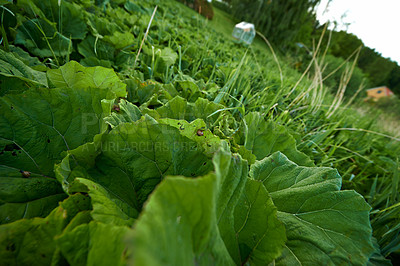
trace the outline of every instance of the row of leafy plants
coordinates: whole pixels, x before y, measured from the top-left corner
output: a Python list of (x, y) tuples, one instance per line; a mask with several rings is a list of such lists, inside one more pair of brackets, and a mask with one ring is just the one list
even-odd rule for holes
[[(174, 1), (22, 1), (15, 3), (2, 2), (2, 48), (0, 52), (0, 222), (0, 261), (4, 264), (56, 265), (131, 264), (143, 265), (188, 264), (278, 264), (282, 265), (347, 264), (391, 264), (384, 257), (398, 250), (397, 168), (395, 155), (400, 149), (397, 140), (363, 131), (339, 130), (354, 127), (351, 111), (339, 110), (327, 118), (330, 108), (310, 104), (330, 97), (306, 92), (312, 81), (305, 80), (295, 85), (301, 76), (285, 65), (278, 69), (271, 55), (253, 48), (244, 49), (211, 29), (205, 20), (186, 7)], [(156, 4), (158, 8), (148, 29)], [(373, 124), (362, 128), (371, 132)]]

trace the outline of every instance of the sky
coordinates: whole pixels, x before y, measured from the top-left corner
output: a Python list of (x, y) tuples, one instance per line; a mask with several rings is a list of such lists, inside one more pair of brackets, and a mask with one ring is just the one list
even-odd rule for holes
[(327, 10), (325, 10), (328, 0), (322, 0), (317, 10), (317, 18), (322, 24), (328, 21), (338, 21), (338, 30), (346, 30), (360, 38), (366, 46), (374, 49), (385, 57), (397, 62), (400, 66), (400, 0), (332, 0)]

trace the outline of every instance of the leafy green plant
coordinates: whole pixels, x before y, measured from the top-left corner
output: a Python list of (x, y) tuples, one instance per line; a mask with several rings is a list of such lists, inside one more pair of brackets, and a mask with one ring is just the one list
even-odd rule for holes
[[(328, 94), (309, 95), (317, 91), (314, 81), (302, 77), (281, 59), (277, 70), (278, 56), (252, 46), (247, 50), (226, 39), (193, 11), (172, 1), (113, 1), (51, 1), (47, 3), (23, 1), (5, 4), (19, 18), (18, 25), (6, 25), (8, 47), (0, 51), (0, 243), (0, 262), (9, 265), (17, 264), (90, 265), (106, 264), (127, 265), (204, 264), (229, 265), (258, 264), (361, 264), (387, 261), (383, 258), (398, 251), (398, 160), (396, 156), (400, 146), (396, 138), (380, 132), (372, 122), (341, 106), (330, 116), (329, 106), (319, 104), (334, 97)], [(148, 27), (149, 31), (140, 54), (139, 48)], [(159, 6), (149, 27), (155, 5)], [(60, 46), (63, 39), (69, 42), (68, 46)], [(74, 17), (68, 23), (64, 16)], [(312, 102), (318, 98), (318, 108)], [(33, 45), (36, 37), (40, 46)]]

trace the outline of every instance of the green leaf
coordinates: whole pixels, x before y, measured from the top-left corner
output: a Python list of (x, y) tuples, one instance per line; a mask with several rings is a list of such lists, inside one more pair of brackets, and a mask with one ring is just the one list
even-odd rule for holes
[(267, 191), (261, 182), (255, 180), (249, 179), (246, 184), (243, 194), (235, 209), (235, 230), (240, 250), (240, 258), (241, 264), (248, 261), (255, 265), (265, 265), (280, 256), (286, 240), (285, 227), (277, 218), (277, 209), (273, 203)]
[(178, 57), (177, 53), (170, 48), (169, 47), (165, 47), (165, 48), (161, 50), (161, 58), (164, 64), (168, 67), (175, 64), (176, 61)]
[(128, 100), (133, 103), (139, 102), (143, 107), (144, 104), (148, 105), (151, 104), (152, 99), (156, 98), (157, 100), (158, 95), (164, 92), (163, 86), (160, 83), (150, 80), (143, 82), (137, 78), (132, 79), (124, 80), (127, 85), (128, 95)]
[[(93, 209), (91, 212), (91, 215), (95, 221), (115, 225), (124, 225), (131, 226), (133, 223), (133, 219), (125, 214), (122, 210), (118, 205), (118, 203), (111, 200), (112, 197), (108, 191), (101, 186), (89, 180), (81, 178), (76, 179), (81, 183), (87, 186)], [(134, 216), (135, 217), (139, 216), (137, 212)]]
[(122, 99), (117, 107), (119, 108), (116, 112), (112, 112), (110, 116), (104, 118), (105, 122), (111, 126), (113, 128), (117, 126), (122, 123), (127, 123), (134, 122), (140, 119), (142, 115), (140, 109), (135, 105), (123, 99)]
[(0, 74), (0, 96), (3, 96), (9, 94), (18, 94), (32, 87), (37, 87), (30, 84), (19, 78), (15, 77), (8, 77)]
[(172, 176), (165, 178), (157, 187), (151, 195), (134, 227), (131, 243), (132, 259), (131, 263), (139, 265), (174, 265), (178, 264), (189, 265), (195, 264), (206, 265), (228, 265), (233, 264), (232, 257), (236, 264), (242, 265), (246, 263), (266, 265), (280, 255), (285, 239), (284, 226), (277, 220), (277, 211), (261, 182), (247, 179), (248, 168), (247, 163), (236, 155), (232, 156), (225, 141), (221, 148), (216, 154), (213, 160), (216, 173), (194, 179)]
[[(11, 45), (10, 46), (10, 51), (14, 56), (20, 60), (26, 65), (35, 70), (42, 71), (47, 71), (47, 67), (36, 57), (32, 57), (29, 53), (22, 49), (22, 48)], [(46, 86), (47, 84), (47, 79), (46, 81)]]
[(0, 224), (9, 223), (23, 218), (44, 217), (48, 215), (54, 208), (58, 206), (58, 202), (66, 198), (66, 195), (57, 181), (51, 178), (37, 177), (29, 178), (19, 177), (8, 177), (0, 167), (0, 172), (0, 220)]
[(92, 221), (88, 224), (83, 224), (76, 227), (72, 230), (64, 233), (56, 238), (56, 242), (64, 256), (70, 265), (126, 265), (124, 252), (125, 248), (124, 237), (130, 230), (128, 227), (122, 226), (117, 226), (109, 224), (104, 224)]
[(92, 67), (99, 66), (107, 68), (112, 68), (112, 62), (107, 60), (100, 60), (96, 57), (87, 57), (89, 58), (85, 58), (81, 60), (80, 59), (80, 64), (86, 67)]
[[(19, 95), (10, 95), (0, 98), (0, 178), (3, 185), (14, 189), (35, 184), (27, 178), (23, 179), (20, 170), (31, 172), (31, 177), (54, 177), (54, 163), (59, 162), (63, 157), (62, 152), (75, 148), (87, 142), (92, 141), (94, 136), (106, 130), (107, 126), (103, 120), (103, 116), (109, 115), (111, 107), (104, 110), (101, 102), (104, 98), (113, 101), (117, 97), (126, 96), (122, 84), (117, 82), (115, 74), (101, 68), (87, 69), (79, 66), (79, 75), (86, 83), (72, 79), (68, 83), (71, 87), (51, 89), (30, 89)], [(19, 211), (14, 213), (12, 209), (4, 206), (9, 212), (1, 214), (7, 217), (22, 218), (25, 212), (21, 212), (22, 206), (36, 207), (27, 209), (28, 217), (45, 215), (50, 207), (55, 205), (60, 198), (60, 190), (51, 180), (36, 184), (38, 190), (43, 192), (42, 186), (49, 185), (46, 192), (41, 194), (44, 198), (26, 196), (25, 202), (21, 197), (18, 202)], [(15, 203), (10, 194), (0, 194), (0, 203)], [(78, 63), (69, 63), (59, 71), (69, 72), (68, 67), (73, 66)], [(56, 84), (63, 85), (62, 81)], [(31, 204), (34, 198), (35, 204)], [(10, 177), (19, 177), (19, 179)]]
[(373, 251), (371, 240), (371, 228), (369, 218), (370, 207), (365, 201), (363, 197), (354, 191), (339, 191), (341, 186), (341, 179), (336, 170), (329, 168), (312, 168), (299, 166), (289, 160), (279, 151), (268, 157), (251, 165), (250, 176), (255, 179), (262, 181), (278, 210), (278, 218), (285, 224), (288, 240), (282, 255), (276, 262), (277, 265), (332, 265), (347, 264), (364, 265)]
[(214, 173), (194, 179), (172, 176), (165, 178), (152, 194), (135, 226), (128, 246), (132, 251), (131, 263), (135, 265), (191, 265), (195, 264), (212, 265), (230, 265), (234, 264), (218, 235), (216, 228), (215, 205), (216, 179)]
[[(55, 25), (60, 34), (64, 36), (68, 39), (83, 39), (87, 32), (87, 26), (84, 20), (84, 10), (78, 5), (65, 1), (59, 2), (59, 0), (49, 0), (45, 1), (37, 0), (22, 0), (18, 2), (18, 6), (25, 9), (33, 17), (37, 14), (42, 15), (39, 17), (43, 18), (43, 14), (48, 22), (56, 24)], [(37, 11), (40, 10), (40, 13)]]
[[(113, 94), (119, 97), (126, 97), (126, 85), (122, 82), (121, 82), (116, 74), (112, 69), (108, 69), (101, 67), (91, 67), (87, 68), (74, 61), (70, 61), (70, 62), (66, 64), (58, 69), (52, 69), (47, 72), (47, 75), (51, 83), (55, 86), (60, 88), (65, 87), (76, 89), (91, 88), (96, 88), (108, 91), (107, 96), (112, 96)], [(107, 98), (103, 96), (103, 99)]]
[[(124, 96), (121, 89), (117, 89), (118, 95), (111, 89), (94, 86), (91, 88), (71, 89), (73, 88), (29, 90), (20, 95), (9, 95), (0, 99), (0, 145), (1, 149), (0, 158), (3, 165), (15, 168), (17, 172), (19, 169), (49, 176), (53, 176), (53, 163), (63, 158), (60, 152), (75, 148), (82, 144), (92, 140), (93, 136), (106, 129), (106, 124), (102, 121), (103, 111), (101, 104), (102, 98), (114, 99), (116, 95)], [(99, 85), (105, 87), (104, 83)], [(74, 82), (73, 78), (69, 83)]]
[(248, 262), (258, 265), (266, 265), (280, 255), (286, 238), (283, 224), (277, 218), (277, 210), (267, 192), (261, 183), (248, 178), (248, 167), (247, 162), (243, 160), (236, 153), (232, 156), (224, 141), (221, 149), (213, 158), (218, 183), (218, 187), (216, 204), (217, 206), (216, 211), (219, 231), (230, 254), (236, 263), (242, 265)]
[(190, 101), (194, 101), (198, 99), (201, 95), (201, 91), (199, 87), (196, 83), (195, 80), (190, 77), (184, 75), (183, 80), (179, 80), (175, 82), (175, 86), (182, 97)]
[[(45, 73), (34, 70), (25, 64), (11, 53), (7, 53), (0, 49), (0, 74), (6, 78), (4, 79), (11, 78), (17, 78), (23, 81), (37, 86), (41, 86), (46, 87), (48, 86), (46, 74)], [(2, 81), (0, 84), (0, 95), (4, 95), (10, 91), (5, 90), (5, 87)], [(19, 88), (13, 88), (13, 90), (21, 91), (27, 88), (26, 86)]]
[(104, 38), (103, 40), (107, 42), (112, 44), (115, 48), (116, 49), (121, 49), (135, 44), (135, 38), (133, 34), (129, 32), (123, 32), (115, 31), (111, 36), (109, 35), (104, 36)]
[(87, 24), (92, 33), (93, 36), (98, 36), (96, 37), (102, 38), (107, 35), (112, 35), (116, 31), (124, 32), (124, 30), (119, 26), (115, 23), (107, 18), (98, 15), (94, 13), (86, 13), (87, 17)]
[(218, 118), (220, 114), (216, 113), (217, 114), (211, 116), (211, 114), (215, 113), (216, 111), (224, 108), (223, 105), (216, 104), (205, 99), (199, 98), (193, 103), (188, 102), (187, 100), (179, 96), (176, 96), (165, 104), (163, 107), (157, 108), (157, 112), (159, 113), (161, 118), (168, 118), (184, 120), (191, 122), (199, 118), (200, 119), (204, 120), (207, 124), (209, 126), (215, 122)]
[(250, 149), (259, 161), (277, 151), (284, 153), (288, 158), (299, 165), (308, 166), (314, 166), (313, 162), (303, 153), (297, 150), (295, 139), (288, 133), (286, 128), (271, 121), (265, 121), (259, 112), (253, 112), (246, 115), (244, 121), (246, 125), (242, 125), (242, 129), (244, 132), (244, 143), (245, 148)]
[(54, 241), (54, 237), (61, 233), (68, 224), (79, 212), (90, 208), (90, 201), (88, 197), (81, 194), (77, 194), (70, 197), (63, 202), (45, 218), (24, 219), (8, 224), (0, 225), (0, 256), (2, 264), (7, 265), (50, 265), (56, 250), (56, 246)]
[(138, 13), (144, 13), (144, 10), (139, 6), (133, 2), (129, 1), (125, 1), (127, 2), (124, 4), (125, 9), (133, 14)]
[(159, 123), (169, 125), (178, 129), (182, 135), (190, 139), (196, 141), (200, 145), (201, 145), (204, 150), (205, 154), (212, 156), (215, 152), (219, 149), (221, 141), (218, 137), (214, 136), (211, 131), (206, 129), (206, 125), (204, 121), (200, 119), (197, 119), (190, 123), (184, 120), (178, 120), (166, 118), (158, 120)]
[(53, 57), (60, 57), (68, 55), (72, 52), (72, 45), (70, 39), (60, 34), (53, 25), (49, 24), (46, 20), (39, 18), (28, 20), (23, 22), (21, 26), (17, 28), (17, 32), (15, 40), (15, 44), (19, 44), (24, 46), (34, 55), (42, 58)]
[(115, 58), (114, 53), (115, 53), (115, 49), (112, 45), (108, 43), (103, 41), (102, 39), (96, 38), (90, 35), (83, 40), (83, 41), (78, 44), (78, 51), (81, 55), (87, 59), (90, 58), (96, 58), (99, 60), (114, 61)]
[(56, 174), (59, 181), (64, 184), (65, 189), (71, 192), (74, 186), (73, 182), (75, 177), (82, 177), (94, 181), (108, 191), (110, 197), (128, 216), (133, 218), (141, 209), (143, 204), (156, 185), (168, 175), (182, 175), (194, 177), (205, 174), (212, 169), (211, 159), (207, 157), (199, 144), (181, 135), (178, 129), (167, 125), (158, 124), (153, 120), (149, 120), (144, 117), (137, 122), (120, 124), (108, 133), (96, 137), (94, 142), (84, 145), (73, 151), (56, 167)]

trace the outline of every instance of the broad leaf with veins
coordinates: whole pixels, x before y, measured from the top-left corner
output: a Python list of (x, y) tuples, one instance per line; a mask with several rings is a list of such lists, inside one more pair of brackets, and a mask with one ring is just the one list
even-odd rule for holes
[(341, 183), (341, 178), (335, 169), (327, 168), (320, 168), (299, 166), (289, 160), (281, 152), (277, 152), (272, 155), (252, 165), (250, 172), (251, 177), (262, 182), (268, 191), (278, 211), (278, 217), (285, 225), (288, 239), (281, 257), (276, 261), (276, 265), (340, 265), (344, 264), (365, 265), (373, 249), (371, 241), (371, 228), (369, 218), (370, 207), (361, 195), (353, 191), (340, 191)]
[(131, 123), (122, 123), (112, 129), (109, 133), (105, 133), (96, 137), (94, 143), (89, 143), (69, 152), (68, 156), (56, 167), (57, 179), (62, 182), (66, 191), (71, 192), (75, 191), (74, 181), (75, 177), (82, 177), (94, 181), (108, 191), (110, 198), (130, 217), (135, 217), (142, 207), (148, 196), (161, 181), (168, 175), (182, 175), (190, 177), (194, 177), (208, 173), (212, 168), (211, 158), (204, 155), (204, 148), (198, 143), (182, 135), (177, 128), (167, 125), (159, 124), (153, 120), (147, 120), (145, 116), (141, 120)]
[[(17, 187), (24, 186), (33, 183), (21, 175), (20, 170), (31, 172), (31, 177), (39, 176), (49, 178), (54, 178), (54, 164), (64, 157), (62, 152), (75, 148), (85, 143), (93, 140), (93, 136), (104, 131), (108, 125), (102, 120), (104, 116), (110, 113), (110, 107), (103, 112), (103, 107), (108, 106), (102, 103), (103, 98), (112, 101), (116, 98), (125, 96), (124, 84), (117, 82), (118, 78), (115, 73), (100, 67), (90, 68), (85, 68), (74, 62), (70, 62), (61, 68), (59, 78), (68, 79), (67, 73), (78, 70), (82, 79), (93, 80), (93, 83), (75, 83), (69, 87), (50, 89), (46, 88), (40, 89), (30, 89), (18, 95), (6, 95), (0, 99), (0, 177), (7, 188), (19, 192), (18, 201), (12, 199), (8, 194), (0, 193), (0, 207), (10, 210), (5, 204), (13, 204), (15, 208), (19, 203), (18, 210), (23, 205), (34, 200), (38, 207), (36, 212), (28, 212), (30, 217), (47, 215), (49, 207), (45, 207), (46, 211), (40, 211), (41, 206), (55, 206), (61, 197), (55, 195), (60, 193), (59, 188), (52, 190), (54, 186), (49, 184), (56, 181), (36, 182), (35, 186), (40, 193), (33, 197), (26, 196), (24, 201), (24, 190), (16, 190)], [(12, 215), (13, 219), (6, 213), (1, 212), (3, 216), (11, 218), (1, 221), (6, 223), (25, 216)], [(48, 201), (53, 198), (52, 202)]]

